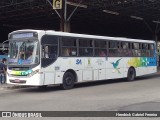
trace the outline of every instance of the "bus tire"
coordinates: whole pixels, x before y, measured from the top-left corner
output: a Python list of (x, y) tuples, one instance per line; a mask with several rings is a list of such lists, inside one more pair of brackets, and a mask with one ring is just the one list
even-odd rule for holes
[(127, 81), (131, 81), (135, 80), (136, 74), (135, 69), (131, 67), (132, 68), (129, 68), (127, 75)]
[(61, 88), (65, 90), (67, 90), (73, 88), (74, 84), (74, 79), (75, 79), (74, 75), (70, 72), (66, 72), (63, 77), (63, 83), (61, 84)]

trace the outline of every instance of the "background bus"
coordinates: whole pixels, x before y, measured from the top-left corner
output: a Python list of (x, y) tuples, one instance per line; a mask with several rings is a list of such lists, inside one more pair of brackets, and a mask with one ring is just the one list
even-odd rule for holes
[(154, 73), (157, 71), (156, 53), (155, 42), (153, 41), (132, 39), (116, 37), (109, 37), (90, 35), (79, 34), (60, 32), (51, 31), (35, 30), (18, 30), (20, 31), (15, 31), (9, 34), (9, 54), (7, 74), (7, 84), (42, 86), (43, 87), (52, 84), (61, 84), (62, 89), (69, 89), (73, 87), (75, 82), (81, 82), (99, 80), (113, 79), (118, 78), (126, 78), (130, 81), (134, 80), (136, 76), (139, 76)]

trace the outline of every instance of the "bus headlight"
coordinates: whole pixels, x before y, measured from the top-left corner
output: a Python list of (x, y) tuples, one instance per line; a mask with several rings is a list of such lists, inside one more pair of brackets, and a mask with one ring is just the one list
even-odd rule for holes
[(39, 69), (38, 69), (34, 71), (29, 74), (28, 73), (28, 77), (30, 77), (38, 73), (39, 73)]
[(38, 73), (41, 73), (39, 71), (41, 70), (38, 69), (34, 71), (33, 70), (21, 71), (7, 71), (7, 75), (11, 77), (15, 76), (18, 77), (30, 77)]

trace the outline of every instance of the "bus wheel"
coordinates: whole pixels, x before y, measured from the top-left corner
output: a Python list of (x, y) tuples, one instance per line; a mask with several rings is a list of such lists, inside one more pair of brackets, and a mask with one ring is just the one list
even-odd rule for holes
[(63, 77), (63, 83), (61, 84), (61, 88), (65, 90), (73, 88), (74, 84), (74, 75), (70, 72), (66, 72)]
[(136, 74), (135, 69), (133, 68), (129, 68), (127, 76), (127, 80), (130, 81), (131, 81), (135, 80)]

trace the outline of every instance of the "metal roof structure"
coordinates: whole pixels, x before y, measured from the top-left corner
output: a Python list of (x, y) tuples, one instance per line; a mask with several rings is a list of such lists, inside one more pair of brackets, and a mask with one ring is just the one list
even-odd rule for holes
[[(73, 32), (83, 32), (83, 27), (85, 32), (90, 31), (95, 24), (95, 29), (105, 29), (106, 27), (111, 28), (121, 28), (117, 26), (124, 25), (131, 26), (130, 29), (136, 29), (136, 26), (141, 26), (139, 31), (143, 30), (148, 32), (149, 31), (153, 33), (155, 32), (157, 33), (159, 32), (160, 14), (160, 0), (67, 0), (67, 18), (71, 17), (70, 21), (71, 27)], [(60, 19), (56, 12), (61, 13), (61, 10), (53, 10), (51, 4), (53, 0), (0, 0), (0, 26), (15, 29), (31, 28), (40, 29), (52, 29), (59, 30)], [(119, 29), (120, 33), (123, 30)], [(93, 34), (98, 31), (92, 32)], [(88, 26), (88, 28), (84, 27)]]

